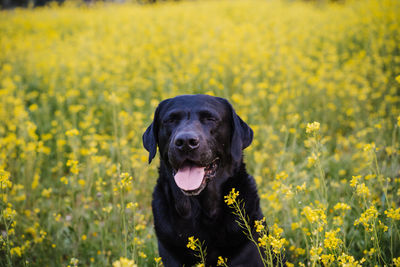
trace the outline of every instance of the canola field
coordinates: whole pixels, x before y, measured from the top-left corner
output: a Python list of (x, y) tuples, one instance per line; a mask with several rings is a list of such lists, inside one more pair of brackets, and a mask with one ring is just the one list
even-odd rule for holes
[(370, 0), (328, 4), (288, 1), (235, 0), (179, 2), (150, 5), (122, 4), (95, 4), (88, 6), (73, 2), (62, 5), (36, 9), (0, 11), (0, 266), (162, 266), (152, 225), (151, 196), (157, 176), (158, 159), (147, 165), (148, 155), (142, 145), (142, 134), (151, 121), (154, 110), (160, 100), (180, 94), (206, 93), (229, 99), (238, 113), (254, 130), (254, 142), (244, 153), (248, 170), (256, 179), (263, 209), (270, 232), (256, 242), (286, 256), (289, 266), (400, 266), (400, 2), (396, 0)]

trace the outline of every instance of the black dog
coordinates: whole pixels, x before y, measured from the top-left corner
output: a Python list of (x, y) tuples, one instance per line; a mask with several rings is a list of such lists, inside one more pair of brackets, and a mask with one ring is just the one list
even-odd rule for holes
[[(153, 194), (153, 209), (155, 229), (158, 239), (159, 253), (165, 266), (193, 266), (198, 260), (187, 246), (189, 235), (204, 241), (207, 248), (207, 266), (216, 266), (218, 255), (228, 259), (228, 266), (263, 266), (257, 247), (249, 240), (235, 221), (238, 219), (224, 201), (224, 197), (234, 188), (240, 193), (239, 198), (245, 202), (245, 211), (249, 218), (249, 223), (253, 228), (255, 220), (260, 220), (263, 216), (261, 211), (255, 182), (252, 176), (247, 174), (243, 160), (242, 151), (252, 143), (253, 131), (236, 113), (226, 99), (204, 95), (184, 95), (162, 101), (156, 109), (153, 122), (143, 135), (144, 146), (149, 152), (149, 164), (154, 157), (158, 146), (160, 154), (159, 178)], [(255, 241), (259, 237), (254, 233)]]

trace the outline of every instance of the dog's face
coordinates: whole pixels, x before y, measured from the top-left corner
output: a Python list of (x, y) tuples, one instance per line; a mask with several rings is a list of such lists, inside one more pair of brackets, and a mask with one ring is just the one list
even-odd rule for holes
[(148, 128), (143, 136), (144, 147), (149, 151), (149, 163), (154, 158), (158, 145), (161, 159), (170, 170), (176, 184), (185, 195), (199, 195), (211, 180), (218, 179), (231, 171), (242, 161), (242, 150), (251, 144), (253, 134), (252, 130), (236, 114), (231, 105), (225, 99), (204, 95), (184, 95), (162, 101), (156, 109), (153, 122)]

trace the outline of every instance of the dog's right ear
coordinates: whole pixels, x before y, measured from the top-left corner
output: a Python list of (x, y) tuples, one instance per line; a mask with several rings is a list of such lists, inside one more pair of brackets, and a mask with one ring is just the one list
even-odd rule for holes
[(146, 130), (142, 137), (143, 143), (144, 148), (149, 152), (149, 165), (155, 156), (157, 151), (157, 140), (155, 126), (154, 126), (156, 122), (153, 119), (153, 121), (150, 125)]
[(147, 129), (143, 135), (142, 139), (144, 148), (149, 152), (149, 165), (155, 156), (157, 152), (158, 139), (157, 134), (158, 136), (158, 123), (159, 111), (161, 106), (164, 101), (157, 106), (156, 111), (155, 110), (153, 121)]
[(159, 127), (158, 123), (160, 114), (160, 111), (165, 104), (169, 102), (169, 98), (165, 100), (161, 101), (157, 107), (154, 114), (153, 121), (147, 129), (143, 135), (142, 139), (144, 148), (149, 152), (149, 165), (157, 153), (158, 139), (158, 131)]

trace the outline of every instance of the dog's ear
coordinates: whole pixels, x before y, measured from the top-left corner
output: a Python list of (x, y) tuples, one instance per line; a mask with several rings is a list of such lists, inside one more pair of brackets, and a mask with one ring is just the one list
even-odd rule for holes
[(142, 137), (143, 143), (144, 148), (149, 152), (149, 165), (155, 156), (157, 151), (157, 140), (156, 133), (154, 127), (155, 122), (154, 120), (146, 130)]
[(242, 151), (250, 145), (253, 139), (253, 131), (236, 113), (231, 105), (230, 106), (232, 114), (232, 122), (233, 132), (231, 144), (231, 155), (232, 157), (235, 162), (239, 162), (241, 160), (242, 156)]
[(160, 103), (156, 110), (154, 114), (153, 122), (152, 122), (143, 135), (142, 139), (144, 148), (149, 152), (149, 165), (155, 156), (157, 152), (158, 139), (157, 134), (158, 136), (158, 119), (161, 103)]

